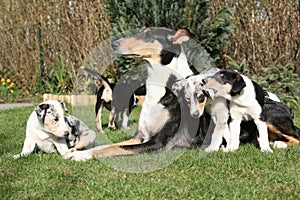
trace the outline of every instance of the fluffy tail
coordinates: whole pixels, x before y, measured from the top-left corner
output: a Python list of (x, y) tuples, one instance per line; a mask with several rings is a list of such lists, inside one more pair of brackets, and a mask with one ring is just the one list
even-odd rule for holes
[(104, 87), (110, 87), (109, 85), (109, 81), (99, 73), (89, 68), (83, 66), (80, 68), (87, 72), (95, 76), (103, 83)]

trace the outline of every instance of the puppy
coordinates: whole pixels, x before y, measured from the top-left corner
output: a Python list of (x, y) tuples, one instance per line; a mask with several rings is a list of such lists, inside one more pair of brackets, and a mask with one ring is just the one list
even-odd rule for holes
[(40, 150), (46, 153), (52, 153), (57, 152), (63, 156), (67, 153), (78, 149), (82, 149), (89, 148), (93, 147), (96, 138), (96, 134), (91, 130), (80, 120), (72, 116), (68, 115), (65, 116), (63, 107), (66, 108), (63, 102), (54, 100), (51, 100), (40, 103), (34, 110), (31, 114), (27, 122), (26, 132), (26, 136), (21, 154), (14, 155), (14, 159), (30, 154), (36, 150)]
[[(202, 84), (202, 80), (206, 78), (215, 74), (220, 69), (216, 68), (212, 68), (207, 70), (202, 71), (200, 74), (191, 76), (178, 82), (177, 84), (184, 88), (185, 98), (189, 108), (190, 113), (194, 118), (198, 118), (202, 116), (205, 112), (210, 115), (214, 123), (209, 126), (214, 127), (212, 133), (208, 131), (206, 138), (211, 141), (204, 141), (203, 146), (206, 146), (205, 151), (209, 152), (213, 151), (217, 151), (222, 143), (223, 137), (228, 139), (230, 134), (229, 128), (227, 123), (229, 118), (229, 112), (226, 98), (221, 97), (217, 97), (212, 101), (208, 94), (203, 89)], [(208, 147), (206, 143), (209, 143)]]
[(134, 91), (130, 88), (128, 84), (121, 83), (117, 84), (111, 83), (99, 73), (86, 67), (80, 67), (85, 71), (97, 77), (103, 84), (97, 91), (97, 101), (95, 107), (96, 117), (95, 124), (96, 122), (96, 127), (99, 132), (103, 132), (102, 125), (102, 113), (104, 108), (110, 111), (109, 119), (108, 128), (115, 129), (116, 127), (115, 123), (120, 119), (122, 120), (121, 127), (127, 130), (128, 126), (129, 116), (132, 110), (137, 104), (137, 99), (135, 98)]
[(268, 133), (267, 126), (262, 115), (262, 112), (264, 104), (264, 90), (256, 83), (245, 76), (242, 75), (235, 71), (229, 70), (221, 70), (211, 77), (207, 78), (203, 80), (205, 90), (209, 92), (212, 98), (217, 97), (223, 97), (229, 101), (229, 109), (231, 120), (229, 124), (230, 133), (230, 137), (227, 141), (227, 145), (225, 151), (234, 151), (238, 149), (240, 141), (239, 139), (240, 131), (240, 125), (243, 120), (248, 121), (253, 119), (258, 131), (258, 142), (260, 147), (263, 152), (272, 152), (272, 151), (269, 145)]

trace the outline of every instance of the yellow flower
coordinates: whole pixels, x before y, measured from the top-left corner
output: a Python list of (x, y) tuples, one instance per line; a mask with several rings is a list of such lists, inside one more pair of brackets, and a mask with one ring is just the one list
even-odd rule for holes
[(6, 81), (5, 78), (1, 78), (1, 81), (2, 83)]
[(7, 83), (10, 83), (12, 81), (9, 79), (7, 79)]
[(14, 92), (14, 90), (10, 90), (10, 93), (13, 94)]
[(7, 84), (4, 82), (2, 82), (3, 87), (5, 85)]
[(15, 84), (14, 84), (12, 81), (8, 87), (9, 88), (13, 88)]

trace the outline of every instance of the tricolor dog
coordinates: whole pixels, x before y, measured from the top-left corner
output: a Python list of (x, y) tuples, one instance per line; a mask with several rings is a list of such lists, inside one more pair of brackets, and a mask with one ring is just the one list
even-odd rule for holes
[(230, 134), (230, 138), (227, 142), (226, 151), (233, 151), (238, 149), (240, 141), (239, 139), (241, 122), (244, 120), (245, 121), (253, 120), (258, 130), (258, 142), (260, 147), (262, 151), (267, 152), (273, 152), (269, 145), (267, 125), (263, 118), (262, 114), (265, 98), (264, 94), (264, 90), (256, 83), (245, 76), (242, 75), (235, 71), (229, 70), (221, 70), (213, 76), (203, 80), (205, 90), (209, 91), (211, 97), (223, 97), (229, 101), (229, 108), (230, 116), (231, 120), (229, 124)]
[(95, 107), (96, 117), (95, 121), (97, 130), (102, 133), (103, 132), (102, 125), (102, 113), (104, 108), (110, 111), (109, 119), (108, 128), (115, 129), (116, 127), (116, 123), (120, 118), (122, 122), (121, 124), (121, 128), (127, 129), (128, 127), (129, 116), (133, 108), (137, 105), (135, 95), (131, 89), (128, 84), (120, 83), (119, 84), (109, 83), (109, 81), (99, 73), (93, 70), (86, 67), (82, 67), (82, 69), (98, 78), (103, 84), (97, 91), (97, 99)]
[(66, 108), (63, 102), (54, 100), (48, 100), (38, 105), (31, 114), (27, 122), (26, 135), (21, 154), (14, 155), (14, 158), (18, 158), (32, 153), (37, 150), (40, 150), (46, 153), (52, 153), (57, 152), (63, 156), (68, 152), (70, 152), (81, 149), (93, 148), (96, 137), (95, 132), (91, 130), (80, 120), (72, 116), (63, 114)]
[[(138, 124), (138, 129), (135, 134), (134, 138), (120, 143), (102, 147), (97, 147), (88, 151), (80, 152), (79, 151), (68, 154), (68, 157), (77, 160), (83, 160), (90, 159), (94, 157), (98, 158), (108, 156), (134, 154), (144, 149), (152, 148), (156, 149), (167, 146), (174, 136), (173, 133), (168, 134), (166, 131), (180, 130), (179, 125), (176, 125), (173, 120), (178, 120), (182, 114), (174, 115), (173, 111), (177, 112), (179, 103), (175, 104), (174, 95), (171, 91), (172, 84), (177, 80), (192, 75), (193, 73), (189, 66), (181, 44), (189, 40), (190, 34), (188, 30), (184, 29), (180, 29), (176, 32), (166, 28), (156, 28), (146, 28), (137, 33), (113, 42), (112, 46), (116, 52), (120, 55), (143, 59), (149, 62), (148, 75), (146, 82), (146, 96), (142, 108)], [(177, 146), (175, 142), (170, 146)]]

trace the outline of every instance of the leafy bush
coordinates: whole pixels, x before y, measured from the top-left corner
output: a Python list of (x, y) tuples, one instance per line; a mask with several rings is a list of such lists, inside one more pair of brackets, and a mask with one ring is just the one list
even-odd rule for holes
[(66, 94), (70, 93), (73, 89), (73, 78), (72, 73), (68, 72), (66, 69), (65, 61), (63, 56), (61, 56), (61, 62), (59, 67), (57, 68), (53, 67), (45, 81), (45, 91), (46, 93), (59, 94)]
[[(112, 29), (112, 35), (123, 35), (128, 31), (144, 27), (166, 27), (170, 29), (176, 30), (187, 26), (195, 36), (195, 38), (208, 52), (213, 59), (219, 59), (222, 52), (223, 48), (227, 43), (229, 39), (229, 34), (234, 30), (230, 22), (233, 16), (233, 10), (229, 8), (223, 8), (216, 13), (211, 13), (210, 0), (192, 0), (188, 1), (166, 0), (146, 0), (136, 1), (130, 0), (124, 1), (112, 0), (108, 0), (104, 2), (105, 4), (106, 12), (108, 13)], [(136, 61), (123, 61), (126, 59), (118, 58), (117, 65), (122, 73), (123, 73), (137, 65)], [(202, 53), (191, 51), (186, 53), (188, 58), (196, 56), (201, 57)]]
[(232, 58), (226, 55), (225, 57), (228, 61), (229, 65), (234, 69), (238, 70), (241, 73), (245, 75), (250, 77), (261, 85), (265, 89), (276, 94), (288, 107), (293, 108), (299, 108), (300, 92), (299, 90), (300, 86), (299, 76), (295, 73), (295, 68), (292, 64), (271, 66), (269, 67), (261, 68), (262, 71), (259, 76), (253, 73), (245, 59), (239, 64), (239, 63)]

